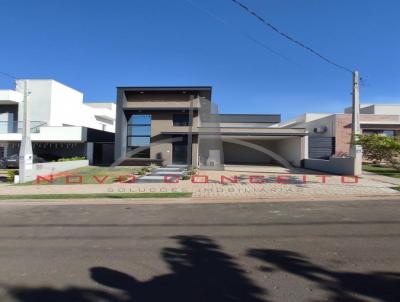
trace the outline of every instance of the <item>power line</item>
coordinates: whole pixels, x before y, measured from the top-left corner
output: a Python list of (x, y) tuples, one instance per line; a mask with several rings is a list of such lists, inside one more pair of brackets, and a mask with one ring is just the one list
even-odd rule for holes
[(237, 29), (238, 28), (234, 28), (224, 19), (216, 15), (210, 11), (204, 8), (199, 6), (192, 1), (190, 0), (184, 0), (187, 2), (192, 6), (197, 9), (201, 11), (224, 25), (232, 30), (237, 32), (246, 38), (257, 44), (266, 50), (280, 57), (285, 60), (298, 66), (300, 66), (301, 65), (289, 58), (284, 55), (273, 49), (265, 43), (257, 39), (248, 33)]
[(12, 79), (17, 80), (18, 78), (8, 73), (0, 71), (0, 74), (4, 76)]
[(230, 0), (233, 2), (238, 5), (248, 13), (250, 14), (279, 34), (290, 41), (305, 49), (326, 62), (334, 66), (350, 73), (354, 72), (350, 69), (331, 60), (326, 57), (313, 49), (310, 47), (290, 36), (273, 25), (258, 14), (254, 11), (239, 1), (237, 0)]

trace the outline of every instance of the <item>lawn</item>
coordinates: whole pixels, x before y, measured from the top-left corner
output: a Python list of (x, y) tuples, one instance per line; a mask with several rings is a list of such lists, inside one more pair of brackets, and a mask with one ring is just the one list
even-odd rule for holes
[[(62, 185), (69, 184), (66, 178), (67, 175), (70, 175), (69, 182), (73, 183), (81, 181), (82, 184), (109, 184), (113, 183), (120, 177), (124, 179), (141, 169), (132, 167), (97, 167), (92, 166), (80, 168), (65, 172), (61, 175), (53, 177), (53, 182), (51, 183), (41, 179), (40, 184), (43, 185)], [(36, 185), (37, 181), (36, 180), (22, 185)]]
[(192, 193), (186, 192), (172, 192), (170, 193), (99, 193), (77, 194), (35, 194), (27, 195), (0, 195), (0, 200), (24, 200), (61, 199), (121, 199), (144, 198), (188, 198), (192, 196)]
[(371, 164), (364, 164), (363, 166), (363, 170), (369, 172), (377, 174), (391, 177), (400, 178), (400, 171), (393, 168), (385, 167), (380, 166)]

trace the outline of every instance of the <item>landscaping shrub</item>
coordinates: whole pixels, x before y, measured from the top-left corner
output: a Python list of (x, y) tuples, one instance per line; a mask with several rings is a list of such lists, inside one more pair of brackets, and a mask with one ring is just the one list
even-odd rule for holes
[(18, 175), (18, 170), (8, 170), (7, 173), (7, 180), (8, 182), (12, 182), (13, 184), (15, 176)]
[(192, 166), (191, 168), (187, 173), (187, 175), (195, 175), (197, 172), (197, 167), (196, 166)]
[(58, 162), (76, 161), (83, 160), (87, 160), (85, 159), (87, 158), (83, 157), (75, 156), (77, 157), (63, 158), (58, 159)]
[(368, 159), (375, 163), (380, 164), (383, 162), (393, 167), (393, 168), (400, 169), (400, 163), (399, 159), (400, 155), (400, 138), (396, 137), (389, 137), (376, 134), (371, 135), (357, 135), (357, 144), (362, 146), (363, 150), (363, 155)]
[(141, 175), (142, 176), (147, 174), (148, 172), (146, 170), (142, 169), (138, 171), (138, 175)]

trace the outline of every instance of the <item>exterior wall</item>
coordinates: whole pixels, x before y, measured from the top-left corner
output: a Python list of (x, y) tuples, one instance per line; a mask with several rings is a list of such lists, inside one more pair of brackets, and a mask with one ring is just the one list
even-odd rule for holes
[(355, 175), (354, 166), (354, 158), (330, 158), (329, 160), (315, 159), (304, 159), (304, 167), (308, 169), (336, 174), (343, 175)]
[[(369, 114), (388, 115), (400, 115), (400, 105), (396, 104), (373, 104), (369, 105), (361, 104), (360, 109), (360, 113), (363, 114)], [(352, 112), (352, 107), (346, 107), (344, 111), (345, 114), (351, 114)]]
[[(339, 114), (335, 115), (336, 119), (335, 126), (335, 136), (336, 150), (335, 154), (344, 153), (348, 154), (349, 153), (351, 138), (351, 120), (352, 118), (350, 114)], [(360, 114), (361, 126), (362, 129), (383, 129), (400, 130), (400, 116), (394, 115), (388, 115), (366, 114)], [(367, 124), (370, 122), (372, 124)]]
[(374, 105), (374, 112), (375, 114), (388, 115), (394, 115), (392, 114), (400, 115), (400, 105), (396, 104), (390, 104), (386, 105)]
[[(52, 87), (52, 80), (28, 80), (28, 88), (31, 93), (29, 97), (30, 103), (30, 111), (31, 121), (38, 121), (50, 124), (51, 107)], [(17, 81), (17, 91), (23, 94), (24, 90), (24, 83), (21, 79), (21, 81)], [(23, 120), (23, 102), (19, 102), (19, 113), (18, 120), (21, 121)]]
[(58, 173), (75, 169), (87, 166), (89, 165), (89, 161), (87, 160), (81, 160), (83, 161), (78, 161), (58, 162), (46, 163), (34, 164), (33, 167), (33, 171), (32, 176), (33, 174), (33, 180), (38, 176), (46, 176)]
[(341, 115), (336, 115), (335, 132), (335, 153), (336, 155), (345, 154), (349, 154), (350, 150), (351, 134), (351, 115), (343, 114)]
[[(111, 105), (105, 103), (103, 107), (97, 106), (89, 106), (83, 103), (83, 94), (76, 90), (53, 80), (28, 80), (28, 88), (31, 93), (29, 98), (30, 102), (31, 121), (38, 121), (47, 123), (47, 126), (80, 126), (112, 132), (115, 130), (113, 118), (115, 120), (115, 111)], [(20, 107), (18, 112), (19, 114), (18, 120), (23, 120), (23, 104), (19, 103)], [(108, 123), (103, 120), (96, 119), (96, 114), (110, 118)], [(23, 92), (23, 81), (17, 81), (17, 85), (18, 91)]]
[(302, 142), (302, 137), (292, 137), (294, 138), (290, 138), (279, 140), (276, 143), (276, 149), (277, 153), (287, 160), (290, 164), (296, 167), (300, 167), (301, 165), (301, 161), (306, 157), (305, 153), (304, 144), (304, 139)]
[[(153, 137), (158, 135), (162, 132), (184, 132), (188, 134), (190, 127), (186, 126), (173, 126), (173, 114), (188, 114), (188, 112), (176, 111), (154, 111), (150, 113), (152, 117), (151, 126), (151, 136)], [(197, 112), (193, 112), (193, 126), (191, 127), (193, 132), (198, 131), (198, 127), (199, 119)]]
[[(173, 148), (172, 142), (174, 133), (182, 135), (187, 134), (191, 129), (194, 133), (198, 131), (199, 117), (197, 110), (194, 110), (193, 115), (192, 127), (186, 126), (173, 126), (173, 114), (189, 114), (189, 110), (194, 96), (193, 103), (195, 109), (199, 107), (199, 98), (197, 98), (196, 91), (185, 94), (181, 92), (161, 91), (154, 93), (150, 91), (146, 91), (142, 95), (137, 91), (133, 92), (129, 91), (124, 88), (119, 88), (117, 94), (117, 118), (115, 142), (115, 160), (121, 159), (126, 156), (127, 142), (127, 117), (130, 112), (138, 112), (138, 114), (147, 114), (151, 115), (151, 134), (150, 159), (164, 159), (164, 164), (172, 164)], [(198, 165), (198, 139), (196, 134), (193, 134), (192, 147), (192, 165)], [(164, 132), (171, 132), (171, 134), (161, 134)]]

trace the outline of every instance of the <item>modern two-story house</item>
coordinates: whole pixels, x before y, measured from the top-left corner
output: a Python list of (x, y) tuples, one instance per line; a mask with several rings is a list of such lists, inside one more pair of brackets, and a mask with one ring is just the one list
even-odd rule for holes
[(264, 165), (278, 163), (288, 166), (300, 166), (302, 160), (307, 156), (308, 132), (303, 128), (279, 129), (270, 126), (280, 122), (280, 115), (274, 114), (220, 114), (217, 109), (217, 105), (211, 101), (212, 93), (212, 87), (118, 87), (117, 92), (117, 111), (115, 145), (115, 160), (118, 165), (140, 165), (152, 162), (164, 165), (193, 165), (202, 168), (222, 167), (227, 164), (251, 164)]
[[(113, 149), (115, 126), (115, 117), (116, 107), (114, 103), (83, 103), (83, 93), (53, 80), (27, 80), (29, 94), (31, 133), (34, 154), (45, 159), (51, 159), (63, 157), (84, 156), (92, 163), (97, 164), (109, 163), (113, 161)], [(23, 97), (22, 88), (25, 82), (17, 81), (15, 90), (0, 90), (0, 157), (18, 154), (21, 140), (23, 112)]]

